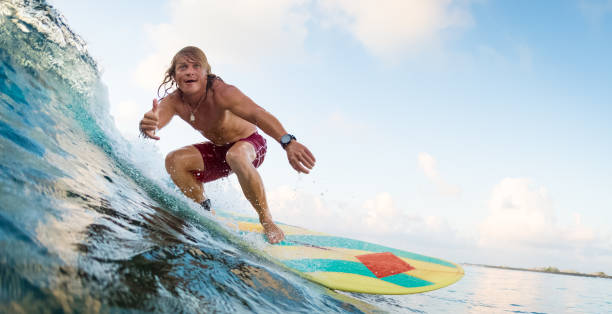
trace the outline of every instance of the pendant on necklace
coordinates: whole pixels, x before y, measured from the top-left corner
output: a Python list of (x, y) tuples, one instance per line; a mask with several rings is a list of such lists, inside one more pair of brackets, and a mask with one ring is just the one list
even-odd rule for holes
[(190, 117), (190, 121), (193, 122), (195, 121), (195, 117), (193, 113), (191, 113)]

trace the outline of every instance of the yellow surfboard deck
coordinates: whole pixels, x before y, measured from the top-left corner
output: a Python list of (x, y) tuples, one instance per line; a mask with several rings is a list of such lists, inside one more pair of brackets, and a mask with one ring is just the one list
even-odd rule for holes
[[(307, 279), (332, 289), (351, 292), (374, 294), (408, 294), (425, 292), (445, 287), (458, 281), (463, 277), (464, 271), (459, 265), (443, 260), (362, 241), (329, 235), (311, 231), (298, 227), (276, 223), (285, 232), (285, 240), (276, 245), (266, 245), (263, 249), (265, 253), (280, 263)], [(242, 233), (250, 233), (263, 234), (263, 229), (256, 218), (237, 216), (226, 213), (217, 213), (217, 217), (225, 221), (228, 225)]]

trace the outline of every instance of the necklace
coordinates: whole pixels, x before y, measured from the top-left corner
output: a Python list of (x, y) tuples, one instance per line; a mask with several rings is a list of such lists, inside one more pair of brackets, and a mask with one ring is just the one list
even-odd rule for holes
[[(199, 100), (195, 108), (193, 109), (192, 110), (192, 106), (184, 100), (184, 97), (182, 91), (181, 93), (181, 98), (183, 102), (184, 103), (186, 104), (190, 111), (190, 121), (191, 123), (195, 122), (195, 114), (199, 108), (199, 107), (201, 104), (202, 100), (205, 95), (202, 95)], [(204, 94), (207, 94), (207, 90), (206, 93)]]

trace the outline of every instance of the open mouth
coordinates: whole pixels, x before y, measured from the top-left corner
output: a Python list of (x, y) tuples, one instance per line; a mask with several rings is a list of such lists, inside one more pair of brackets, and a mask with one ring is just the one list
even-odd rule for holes
[(186, 80), (185, 83), (194, 83), (198, 80), (192, 79), (188, 80)]

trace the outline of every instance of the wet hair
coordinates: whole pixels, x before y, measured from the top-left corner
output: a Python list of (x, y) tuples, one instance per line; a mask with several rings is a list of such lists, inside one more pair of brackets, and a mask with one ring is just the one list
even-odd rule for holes
[[(211, 75), (211, 68), (207, 60), (206, 56), (202, 50), (194, 46), (188, 46), (183, 48), (175, 54), (169, 67), (165, 72), (165, 76), (162, 82), (159, 86), (157, 92), (159, 97), (165, 97), (171, 89), (178, 86), (175, 81), (174, 77), (176, 73), (176, 65), (179, 57), (183, 57), (192, 61), (199, 62), (202, 66), (206, 72), (206, 75)], [(160, 91), (163, 87), (164, 91), (163, 96), (160, 96)]]

